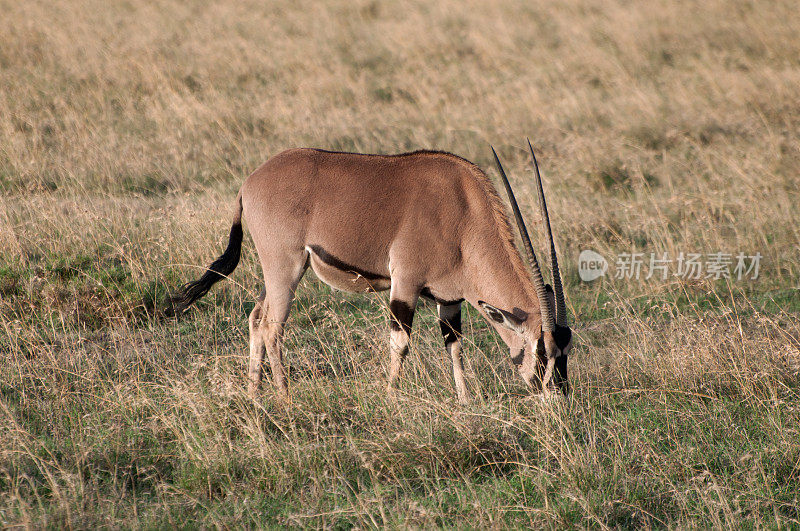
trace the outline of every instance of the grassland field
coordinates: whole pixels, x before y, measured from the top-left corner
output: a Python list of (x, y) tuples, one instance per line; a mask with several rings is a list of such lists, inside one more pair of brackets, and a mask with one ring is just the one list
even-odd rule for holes
[[(386, 1), (197, 1), (0, 0), (0, 528), (10, 528), (554, 528), (800, 528), (800, 19), (795, 2), (724, 0)], [(155, 312), (169, 290), (195, 277), (224, 249), (233, 199), (247, 174), (282, 149), (301, 146), (378, 153), (440, 148), (466, 157), (493, 177), (490, 142), (503, 158), (539, 248), (545, 251), (525, 136), (538, 147), (576, 341), (570, 364), (572, 391), (567, 404), (547, 405), (530, 395), (514, 371), (503, 343), (472, 308), (465, 314), (464, 347), (472, 404), (459, 406), (432, 305), (420, 307), (397, 404), (384, 396), (389, 344), (387, 297), (334, 293), (309, 272), (299, 290), (285, 340), (293, 402), (285, 408), (268, 387), (256, 401), (246, 396), (247, 320), (261, 282), (256, 253), (247, 237), (239, 269), (178, 322)], [(634, 253), (761, 254), (759, 278), (614, 278), (614, 257)], [(579, 279), (578, 253), (591, 248), (613, 262), (608, 275), (591, 283)]]

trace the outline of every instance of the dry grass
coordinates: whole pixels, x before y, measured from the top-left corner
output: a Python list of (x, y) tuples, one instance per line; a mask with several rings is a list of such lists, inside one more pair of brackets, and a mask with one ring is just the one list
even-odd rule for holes
[[(594, 2), (589, 0), (413, 3), (358, 2), (16, 2), (0, 0), (0, 429), (0, 525), (39, 527), (307, 526), (312, 527), (771, 527), (800, 526), (800, 296), (800, 197), (797, 178), (800, 168), (800, 25), (792, 2)], [(256, 403), (244, 396), (247, 317), (260, 277), (251, 245), (234, 276), (180, 323), (158, 321), (150, 311), (167, 289), (193, 276), (221, 250), (232, 198), (245, 175), (271, 155), (295, 145), (382, 153), (430, 147), (452, 151), (490, 168), (489, 141), (500, 148), (530, 219), (536, 219), (523, 137), (539, 146), (579, 344), (571, 364), (574, 392), (568, 407), (545, 407), (525, 394), (496, 338), (473, 312), (466, 319), (469, 384), (478, 399), (467, 407), (456, 405), (447, 361), (429, 308), (421, 310), (400, 404), (388, 404), (382, 392), (387, 362), (385, 299), (332, 294), (310, 275), (301, 286), (288, 340), (293, 405), (280, 409), (269, 393)], [(764, 257), (758, 281), (579, 281), (576, 254), (587, 247), (612, 258), (621, 252), (760, 252)]]

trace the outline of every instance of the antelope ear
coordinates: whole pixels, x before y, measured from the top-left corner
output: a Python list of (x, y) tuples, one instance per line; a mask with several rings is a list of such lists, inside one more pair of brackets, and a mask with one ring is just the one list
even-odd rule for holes
[(480, 307), (492, 321), (521, 335), (524, 331), (523, 325), (527, 319), (528, 314), (522, 310), (515, 307), (512, 312), (500, 309), (483, 301), (477, 301)]

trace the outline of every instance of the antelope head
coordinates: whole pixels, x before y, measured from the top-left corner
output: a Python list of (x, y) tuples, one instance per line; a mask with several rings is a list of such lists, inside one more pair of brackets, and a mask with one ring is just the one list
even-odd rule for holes
[[(550, 262), (552, 271), (553, 285), (545, 284), (527, 229), (519, 209), (516, 199), (496, 152), (492, 149), (496, 163), (508, 196), (530, 267), (531, 281), (538, 298), (542, 326), (533, 329), (535, 320), (495, 308), (485, 303), (481, 305), (489, 318), (509, 329), (519, 336), (524, 345), (524, 349), (521, 370), (523, 378), (529, 383), (534, 376), (540, 378), (543, 392), (556, 393), (560, 391), (566, 395), (569, 390), (567, 375), (567, 362), (569, 353), (572, 347), (572, 332), (567, 323), (567, 313), (560, 272), (538, 165), (533, 148), (528, 140), (529, 147), (535, 172), (539, 201), (550, 250)], [(532, 363), (535, 367), (523, 367)]]

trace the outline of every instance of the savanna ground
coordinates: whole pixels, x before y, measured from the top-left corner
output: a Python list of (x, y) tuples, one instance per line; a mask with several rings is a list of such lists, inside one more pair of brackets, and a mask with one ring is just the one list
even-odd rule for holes
[[(408, 527), (798, 527), (800, 480), (800, 192), (800, 23), (794, 2), (598, 2), (591, 0), (468, 2), (137, 2), (0, 1), (0, 526), (50, 527)], [(522, 387), (499, 340), (472, 309), (465, 318), (465, 351), (473, 404), (457, 405), (449, 365), (429, 304), (419, 311), (398, 405), (384, 397), (388, 339), (386, 297), (333, 293), (309, 273), (301, 285), (286, 340), (293, 401), (285, 410), (267, 389), (256, 402), (246, 396), (247, 319), (261, 278), (249, 239), (239, 269), (180, 321), (163, 319), (153, 310), (169, 289), (197, 276), (225, 246), (232, 202), (244, 177), (272, 154), (296, 146), (388, 153), (424, 148), (449, 150), (476, 162), (492, 175), (489, 142), (499, 149), (543, 251), (524, 136), (539, 148), (577, 342), (570, 365), (573, 393), (565, 406), (545, 406)], [(621, 252), (763, 254), (759, 279), (579, 280), (576, 256), (588, 247), (613, 260)]]

